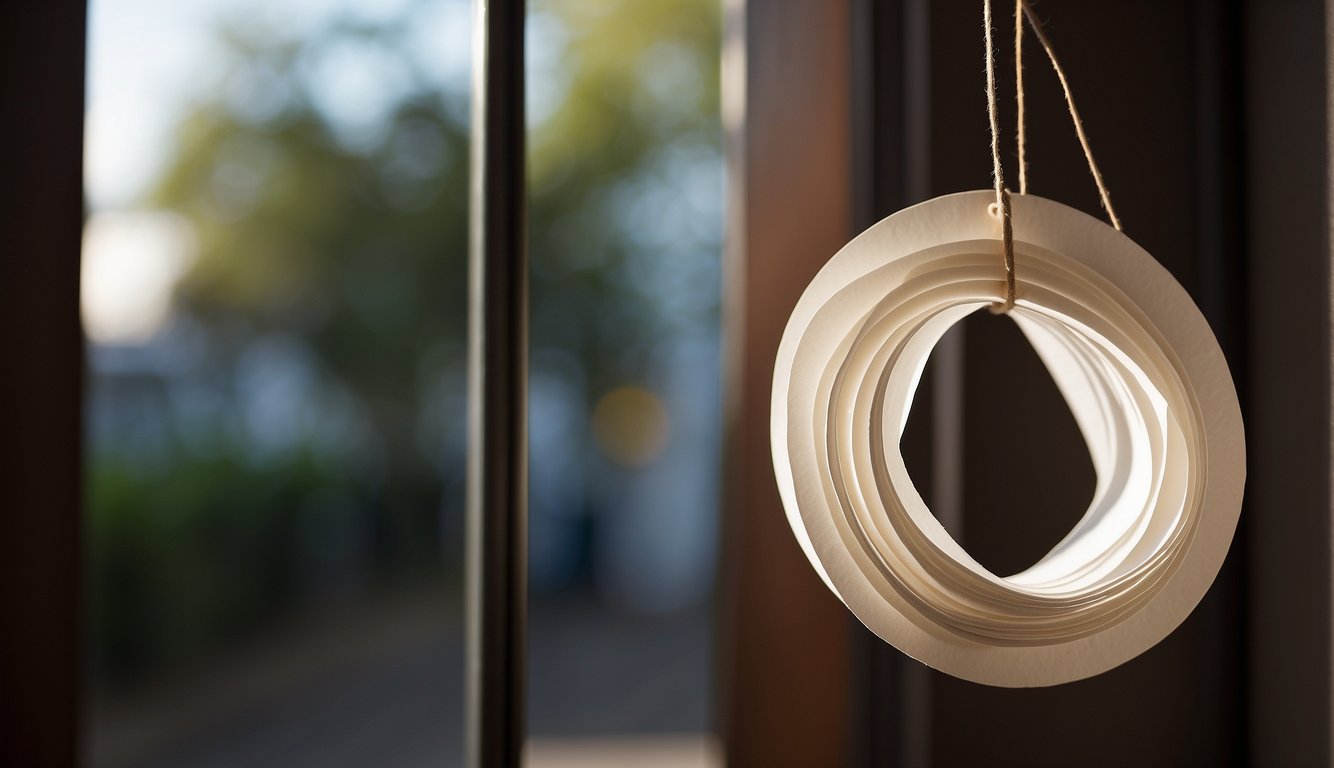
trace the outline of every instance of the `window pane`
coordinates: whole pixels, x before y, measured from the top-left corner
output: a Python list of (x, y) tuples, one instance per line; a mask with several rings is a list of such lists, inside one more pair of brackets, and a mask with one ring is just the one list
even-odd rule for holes
[(84, 320), (90, 339), (88, 539), (91, 762), (96, 765), (407, 765), (458, 759), (462, 717), (460, 603), (464, 380), (466, 127), (469, 9), (461, 2), (412, 3), (99, 0), (91, 5), (87, 185), (91, 212), (85, 233)]
[[(461, 601), (466, 331), (466, 219), (470, 6), (466, 0), (314, 0), (283, 4), (244, 0), (94, 0), (91, 6), (83, 311), (89, 342), (87, 530), (89, 760), (94, 766), (459, 764), (463, 725)], [(532, 6), (529, 30), (532, 285), (530, 722), (535, 764), (704, 763), (708, 758), (710, 626), (719, 458), (718, 314), (721, 189), (717, 87), (717, 0), (605, 4), (588, 0), (544, 0)]]
[(528, 28), (533, 281), (531, 384), (532, 435), (530, 723), (535, 757), (555, 759), (583, 739), (603, 739), (609, 748), (640, 746), (637, 762), (657, 753), (696, 761), (700, 742), (679, 739), (709, 729), (710, 598), (715, 554), (719, 451), (719, 266), (722, 190), (718, 104), (719, 9), (713, 0), (661, 0), (619, 4), (552, 0), (535, 4)]

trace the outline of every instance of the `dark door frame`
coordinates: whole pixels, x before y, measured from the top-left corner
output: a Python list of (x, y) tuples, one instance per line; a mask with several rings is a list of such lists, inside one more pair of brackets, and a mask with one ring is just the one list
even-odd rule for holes
[(0, 127), (0, 291), (0, 345), (5, 357), (0, 369), (0, 765), (74, 766), (79, 759), (81, 490), (83, 344), (79, 315), (79, 260), (82, 235), (84, 83), (86, 3), (69, 1), (9, 6), (0, 25), (0, 92), (7, 106)]

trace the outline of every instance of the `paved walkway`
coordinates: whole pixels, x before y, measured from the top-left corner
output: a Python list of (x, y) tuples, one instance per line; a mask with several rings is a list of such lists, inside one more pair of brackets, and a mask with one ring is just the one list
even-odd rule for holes
[[(229, 656), (118, 702), (101, 703), (93, 710), (89, 763), (96, 768), (147, 768), (231, 766), (301, 768), (450, 766), (462, 764), (462, 638), (457, 605), (435, 595), (405, 598), (363, 610), (293, 624)], [(533, 765), (596, 765), (600, 754), (618, 766), (632, 753), (636, 763), (710, 765), (712, 748), (707, 740), (711, 628), (707, 608), (655, 618), (619, 615), (586, 599), (536, 602), (530, 624), (530, 725)]]

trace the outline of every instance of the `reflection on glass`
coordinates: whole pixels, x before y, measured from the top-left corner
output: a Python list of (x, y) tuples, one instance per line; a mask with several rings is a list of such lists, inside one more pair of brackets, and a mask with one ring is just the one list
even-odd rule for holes
[[(470, 8), (466, 0), (320, 0), (272, 5), (252, 0), (94, 0), (91, 10), (83, 312), (90, 343), (88, 430), (89, 761), (94, 765), (449, 765), (461, 762), (462, 688), (460, 611), (466, 342), (466, 194)], [(532, 285), (531, 426), (531, 756), (536, 765), (707, 764), (709, 644), (719, 457), (718, 319), (721, 190), (717, 93), (718, 7), (705, 0), (605, 4), (588, 0), (546, 0), (533, 5), (529, 31)]]

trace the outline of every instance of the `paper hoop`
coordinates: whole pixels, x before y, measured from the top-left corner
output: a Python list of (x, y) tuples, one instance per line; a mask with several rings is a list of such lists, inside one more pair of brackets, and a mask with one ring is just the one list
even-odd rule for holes
[(1145, 651), (1175, 629), (1203, 597), (1226, 556), (1240, 510), (1245, 471), (1243, 426), (1232, 380), (1215, 338), (1187, 293), (1153, 257), (1120, 232), (1072, 208), (1030, 195), (1012, 196), (1018, 300), (1010, 315), (1033, 345), (1068, 403), (1089, 448), (1097, 479), (1093, 502), (1072, 532), (1035, 566), (1004, 579), (984, 569), (945, 533), (911, 484), (898, 445), (927, 356), (945, 330), (965, 316), (999, 300), (1004, 287), (990, 190), (940, 197), (894, 214), (865, 231), (836, 254), (811, 282), (793, 311), (779, 348), (774, 377), (771, 436), (777, 481), (790, 524), (808, 559), (833, 592), (877, 635), (929, 666), (968, 680), (1008, 687), (1055, 685), (1101, 673)]

